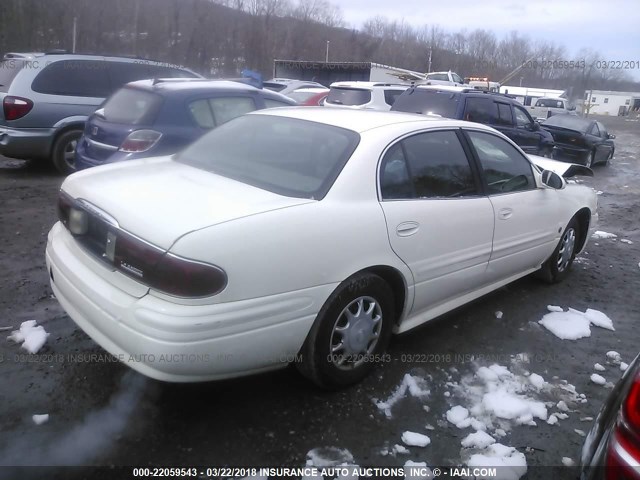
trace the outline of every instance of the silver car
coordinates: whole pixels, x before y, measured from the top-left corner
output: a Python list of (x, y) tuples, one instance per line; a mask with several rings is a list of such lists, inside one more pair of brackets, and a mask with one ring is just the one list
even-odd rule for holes
[(140, 79), (168, 77), (194, 78), (199, 76), (188, 69), (160, 62), (131, 58), (61, 53), (8, 53), (0, 63), (0, 148), (0, 155), (21, 159), (51, 160), (59, 171), (66, 174), (74, 171), (75, 148), (84, 128), (85, 121), (108, 96), (126, 83)]

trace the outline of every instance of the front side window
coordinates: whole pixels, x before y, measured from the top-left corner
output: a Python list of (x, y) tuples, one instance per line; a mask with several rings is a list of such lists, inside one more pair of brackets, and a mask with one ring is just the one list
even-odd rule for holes
[(452, 77), (454, 82), (462, 84), (464, 83), (464, 81), (460, 76), (455, 73), (452, 73)]
[(466, 155), (454, 131), (440, 131), (417, 134), (402, 140), (388, 150), (381, 164), (381, 192), (383, 200), (414, 198), (451, 198), (476, 195), (477, 191), (473, 175)]
[(594, 123), (591, 130), (591, 134), (600, 137), (601, 135), (600, 130), (597, 123), (598, 122)]
[(531, 164), (515, 147), (505, 140), (497, 136), (487, 133), (468, 130), (467, 134), (480, 162), (488, 188), (488, 194), (500, 194), (535, 189), (536, 185), (533, 175)]
[(498, 124), (505, 126), (513, 126), (513, 117), (510, 104), (497, 103), (498, 107)]
[(496, 104), (491, 98), (484, 98), (470, 97), (466, 101), (464, 120), (486, 124), (496, 124), (498, 115)]
[(605, 126), (601, 123), (600, 122), (596, 122), (596, 124), (599, 130), (600, 135), (602, 138), (606, 138), (608, 137), (608, 133)]
[(532, 121), (528, 114), (527, 114), (525, 110), (518, 106), (514, 106), (514, 111), (517, 128), (530, 128), (532, 125)]

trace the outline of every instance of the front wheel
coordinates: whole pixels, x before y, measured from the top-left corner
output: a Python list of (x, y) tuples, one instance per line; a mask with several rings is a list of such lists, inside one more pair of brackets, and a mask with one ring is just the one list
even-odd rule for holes
[(57, 170), (62, 174), (67, 175), (76, 172), (75, 161), (75, 155), (78, 142), (82, 134), (82, 130), (70, 130), (61, 134), (55, 141), (52, 151), (52, 161)]
[(585, 166), (589, 168), (591, 168), (593, 164), (594, 156), (594, 154), (592, 150), (587, 156), (585, 162)]
[(336, 389), (356, 383), (365, 377), (377, 363), (382, 362), (382, 356), (389, 342), (394, 318), (394, 298), (389, 286), (380, 276), (370, 273), (359, 273), (341, 283), (325, 303), (318, 315), (307, 337), (300, 353), (302, 361), (296, 364), (301, 373), (323, 388)]
[(549, 283), (556, 283), (561, 281), (567, 276), (575, 258), (577, 251), (576, 247), (580, 232), (580, 228), (577, 220), (573, 217), (563, 232), (559, 243), (553, 253), (542, 266), (539, 273), (542, 278)]

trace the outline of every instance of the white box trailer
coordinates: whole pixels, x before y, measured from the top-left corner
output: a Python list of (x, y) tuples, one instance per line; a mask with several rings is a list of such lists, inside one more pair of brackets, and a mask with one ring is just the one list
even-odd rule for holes
[(318, 82), (327, 86), (337, 81), (368, 81), (386, 83), (423, 83), (426, 78), (426, 74), (401, 68), (370, 62), (326, 62), (291, 60), (274, 60), (273, 78), (286, 78)]
[(540, 98), (559, 98), (565, 96), (566, 92), (563, 90), (559, 90), (540, 88), (509, 86), (503, 86), (500, 86), (499, 93), (506, 94), (514, 97), (518, 101), (524, 105), (527, 106), (535, 105), (536, 100)]

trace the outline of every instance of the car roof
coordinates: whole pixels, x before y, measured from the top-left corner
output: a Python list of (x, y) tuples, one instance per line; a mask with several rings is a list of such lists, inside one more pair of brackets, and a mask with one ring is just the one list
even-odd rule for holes
[(329, 89), (325, 87), (302, 87), (304, 88), (299, 88), (288, 93), (300, 92), (303, 93), (323, 93), (329, 91)]
[(332, 109), (324, 107), (283, 107), (254, 111), (248, 115), (273, 115), (311, 121), (346, 129), (360, 133), (376, 128), (403, 123), (422, 123), (426, 126), (445, 127), (473, 127), (492, 131), (491, 127), (459, 120), (444, 119), (439, 117), (400, 112), (363, 110), (357, 109)]
[(521, 103), (510, 96), (496, 92), (492, 92), (474, 88), (472, 87), (468, 87), (444, 85), (416, 85), (416, 89), (421, 90), (425, 90), (438, 92), (439, 91), (444, 92), (465, 94), (467, 96), (474, 95), (478, 97), (483, 97), (499, 99), (502, 101), (519, 104)]
[(396, 84), (380, 82), (362, 81), (339, 81), (331, 84), (330, 87), (347, 88), (373, 89), (377, 88), (398, 87), (398, 89), (408, 89), (412, 85), (406, 84)]
[(196, 78), (191, 79), (179, 78), (164, 78), (160, 79), (148, 79), (135, 81), (126, 85), (141, 89), (157, 92), (169, 92), (182, 91), (205, 90), (215, 89), (251, 92), (261, 91), (261, 90), (246, 83), (226, 80), (215, 80)]

